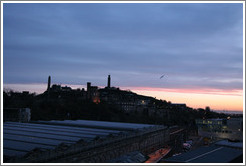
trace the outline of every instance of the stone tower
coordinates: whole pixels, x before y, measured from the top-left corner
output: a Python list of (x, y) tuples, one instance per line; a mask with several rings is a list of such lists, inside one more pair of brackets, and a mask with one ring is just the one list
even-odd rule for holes
[(50, 89), (51, 79), (50, 75), (48, 78), (48, 82), (47, 91), (51, 90)]
[(110, 88), (110, 84), (111, 80), (110, 75), (108, 75), (108, 83), (107, 87)]

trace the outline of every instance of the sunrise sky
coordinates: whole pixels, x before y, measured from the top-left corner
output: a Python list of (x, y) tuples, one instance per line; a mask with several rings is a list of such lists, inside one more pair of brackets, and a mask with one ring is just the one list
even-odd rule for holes
[(52, 83), (71, 85), (75, 88), (82, 88), (89, 82), (96, 86), (102, 87), (106, 86), (107, 77), (110, 73), (112, 80), (112, 85), (121, 89), (129, 89), (134, 92), (177, 103), (185, 103), (189, 106), (195, 108), (210, 106), (211, 109), (218, 110), (243, 111), (243, 3), (237, 3), (124, 3), (110, 3), (90, 4), (80, 3), (76, 4), (72, 3), (38, 3), (34, 4), (24, 3), (3, 3), (3, 87), (20, 91), (27, 90), (33, 92), (42, 93), (46, 88), (46, 84), (49, 74), (52, 78)]

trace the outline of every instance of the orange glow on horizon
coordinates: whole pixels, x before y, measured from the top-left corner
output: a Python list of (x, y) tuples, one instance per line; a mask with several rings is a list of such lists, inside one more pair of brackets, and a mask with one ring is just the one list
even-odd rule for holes
[[(126, 90), (128, 89), (138, 94), (155, 97), (163, 100), (170, 101), (173, 103), (184, 103), (188, 106), (194, 108), (204, 108), (208, 106), (213, 110), (239, 111), (243, 111), (243, 90), (231, 90), (209, 89), (210, 88), (204, 89), (176, 89), (156, 88), (148, 87), (120, 87), (120, 89)], [(13, 89), (19, 91), (27, 91), (39, 93), (43, 93), (47, 88), (47, 84), (39, 84), (4, 84), (3, 88), (8, 88)], [(85, 88), (85, 85), (71, 85), (65, 84), (73, 88)]]
[(208, 89), (170, 89), (160, 88), (138, 87), (133, 87), (129, 88), (129, 87), (125, 89), (129, 89), (134, 92), (138, 94), (155, 97), (158, 99), (167, 100), (165, 101), (170, 101), (173, 103), (184, 103), (188, 106), (194, 108), (204, 108), (208, 106), (213, 110), (239, 111), (243, 111), (243, 90), (230, 90)]
[(204, 94), (221, 95), (226, 95), (239, 96), (243, 96), (243, 91), (241, 90), (236, 89), (234, 90), (225, 90), (219, 89), (205, 88), (195, 89), (197, 88), (191, 89), (184, 89), (180, 88), (175, 89), (161, 88), (143, 87), (128, 87), (125, 89), (128, 89), (138, 91), (159, 91), (171, 92), (178, 93), (187, 93)]

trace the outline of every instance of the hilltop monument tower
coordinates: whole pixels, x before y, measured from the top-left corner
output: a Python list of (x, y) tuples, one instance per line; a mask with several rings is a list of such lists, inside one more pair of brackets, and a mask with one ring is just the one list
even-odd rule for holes
[(51, 90), (50, 89), (51, 79), (50, 75), (48, 78), (48, 82), (47, 91)]
[(111, 80), (110, 75), (108, 75), (108, 83), (107, 87), (110, 88), (110, 84)]

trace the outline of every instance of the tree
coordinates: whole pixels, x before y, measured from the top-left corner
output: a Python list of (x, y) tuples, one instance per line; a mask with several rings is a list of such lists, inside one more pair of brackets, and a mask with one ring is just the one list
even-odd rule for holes
[(205, 109), (206, 112), (210, 112), (210, 107), (208, 105)]

